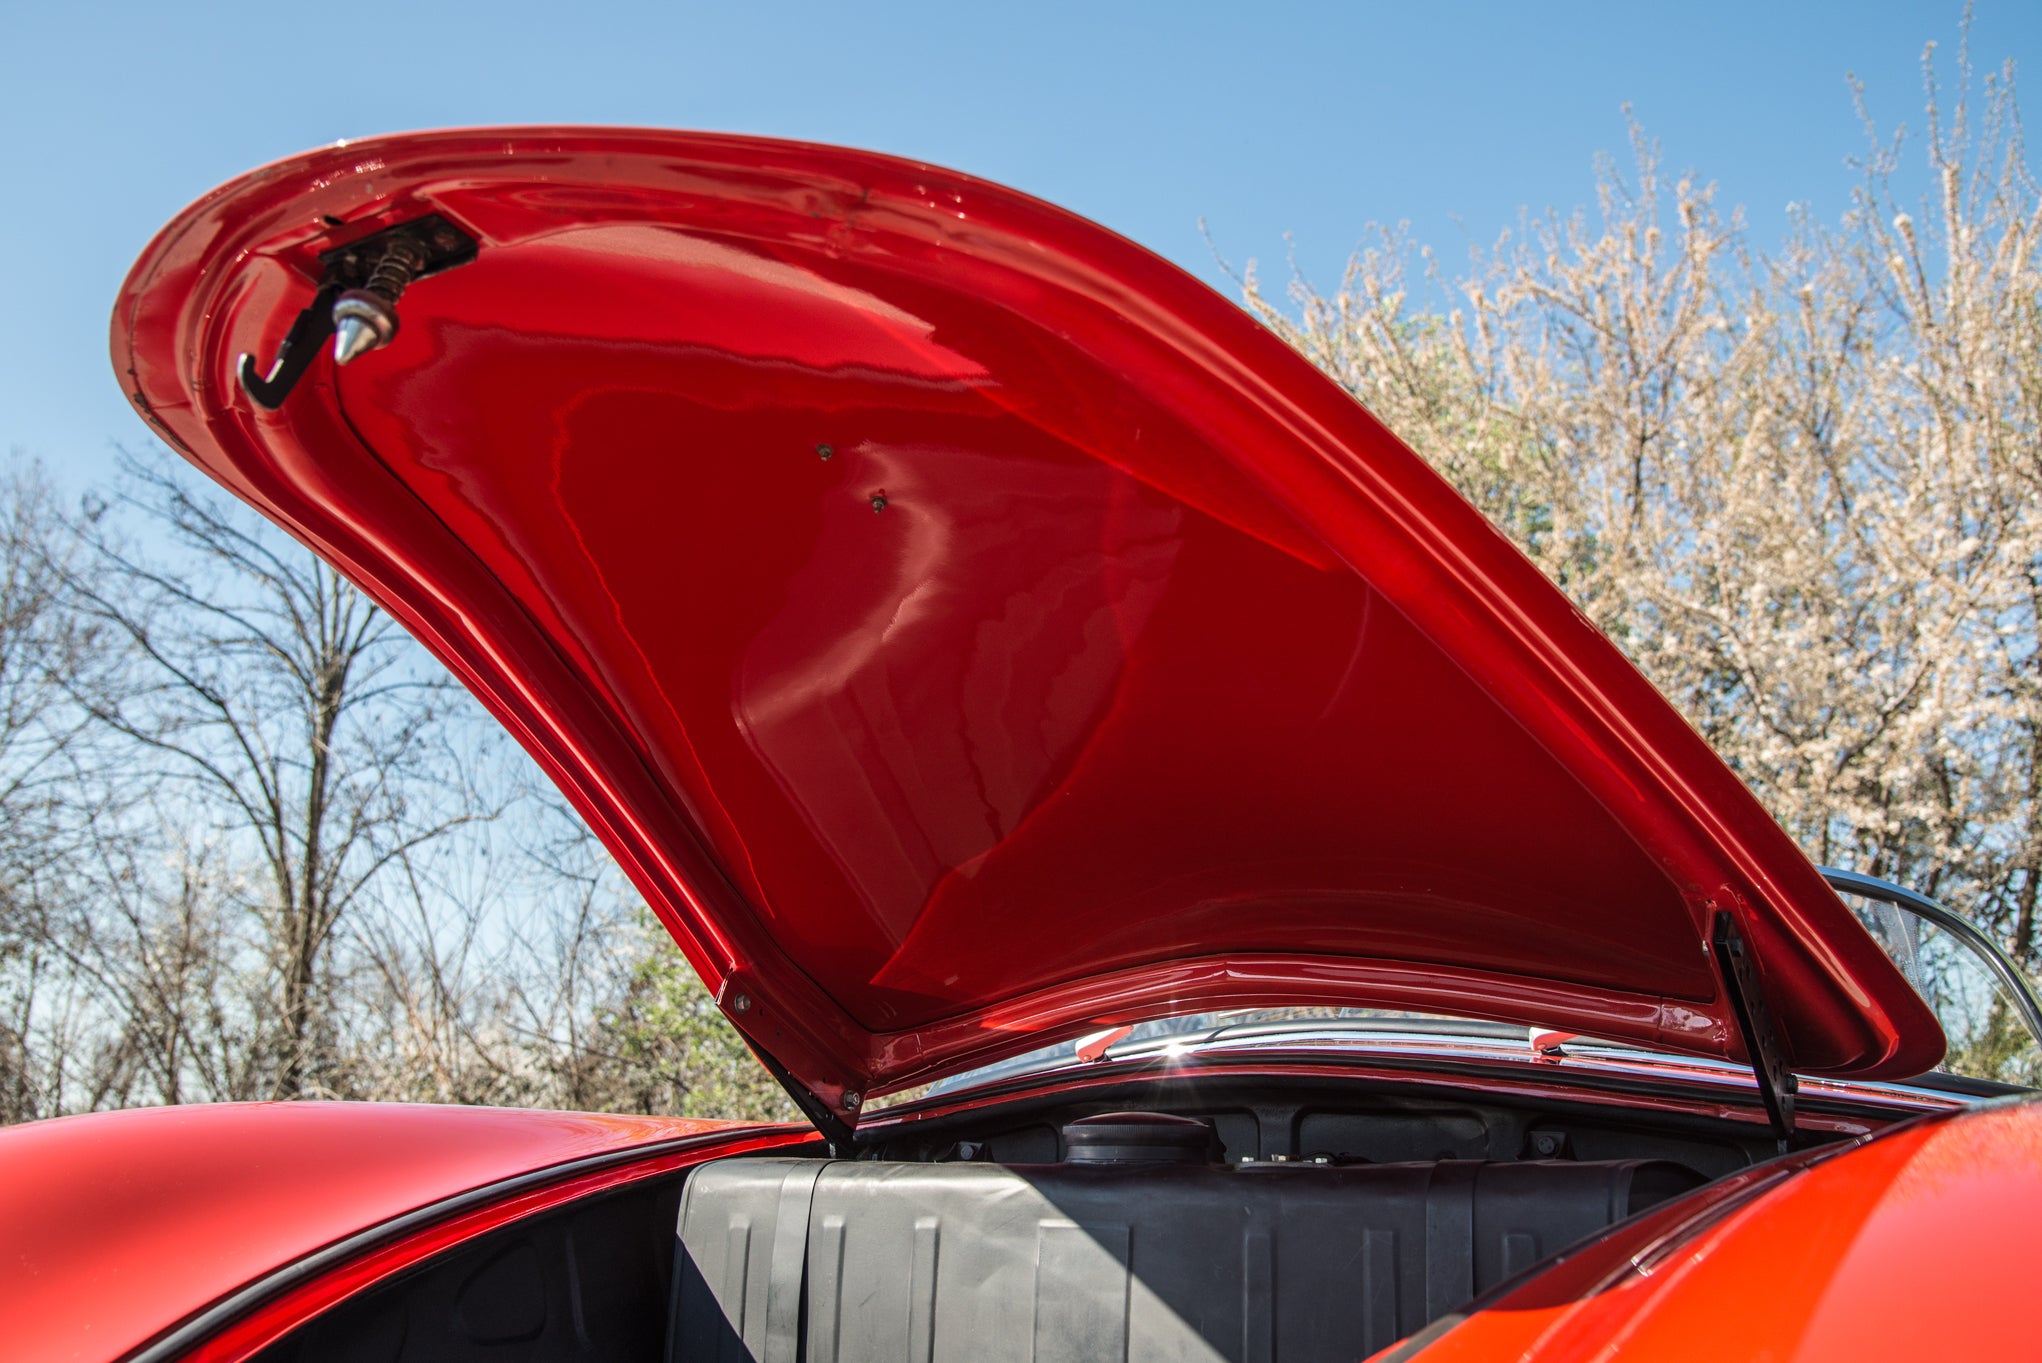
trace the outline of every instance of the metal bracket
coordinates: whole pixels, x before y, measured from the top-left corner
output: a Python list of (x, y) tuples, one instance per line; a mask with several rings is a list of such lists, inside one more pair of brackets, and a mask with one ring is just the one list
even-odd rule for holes
[(253, 355), (241, 354), (239, 362), (239, 377), (242, 387), (257, 404), (272, 412), (278, 408), (307, 370), (326, 340), (336, 330), (331, 308), (343, 288), (337, 284), (323, 284), (311, 302), (298, 316), (279, 347), (266, 375), (257, 372)]
[(823, 1136), (830, 1157), (836, 1159), (853, 1159), (855, 1152), (853, 1129), (823, 1100), (798, 1080), (778, 1061), (746, 1036), (747, 1045)]
[(1721, 977), (1747, 1050), (1765, 1108), (1782, 1153), (1790, 1149), (1796, 1138), (1794, 1110), (1798, 1081), (1785, 1062), (1778, 1037), (1752, 958), (1730, 911), (1718, 910), (1714, 916), (1711, 943)]
[(318, 292), (294, 322), (265, 372), (257, 367), (254, 355), (242, 354), (238, 367), (239, 382), (253, 401), (268, 410), (277, 410), (309, 368), (324, 342), (335, 333), (334, 304), (344, 292), (365, 287), (392, 244), (402, 242), (414, 248), (414, 253), (422, 262), (410, 276), (418, 279), (474, 260), (479, 249), (476, 240), (437, 213), (387, 228), (319, 255), (323, 272)]
[[(854, 1151), (853, 1128), (823, 1099), (799, 1080), (780, 1062), (760, 1045), (738, 1022), (738, 1017), (753, 1012), (752, 998), (735, 986), (735, 980), (726, 977), (715, 998), (716, 1004), (747, 1046), (824, 1137), (831, 1158), (852, 1158)], [(860, 1094), (846, 1093), (844, 1102), (847, 1109), (856, 1112), (860, 1099)]]

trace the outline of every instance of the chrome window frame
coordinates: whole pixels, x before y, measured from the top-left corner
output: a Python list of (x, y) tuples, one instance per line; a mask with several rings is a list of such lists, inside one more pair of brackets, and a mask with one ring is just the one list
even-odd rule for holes
[(1897, 884), (1872, 876), (1838, 868), (1822, 867), (1821, 873), (1836, 892), (1885, 903), (1911, 912), (1969, 945), (1986, 963), (2007, 990), (2037, 1046), (2042, 1046), (2042, 1004), (2024, 973), (1992, 937), (1969, 920), (1924, 895)]

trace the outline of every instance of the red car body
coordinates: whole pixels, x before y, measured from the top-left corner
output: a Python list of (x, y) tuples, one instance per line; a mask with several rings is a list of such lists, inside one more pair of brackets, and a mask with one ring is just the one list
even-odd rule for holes
[[(842, 1155), (935, 1161), (1026, 1113), (1189, 1103), (1226, 1084), (1384, 1114), (1478, 1104), (1511, 1134), (1570, 1116), (1515, 1159), (1564, 1158), (1571, 1139), (1632, 1156), (1678, 1147), (1717, 1175), (1394, 1345), (1406, 1357), (1848, 1357), (1902, 1339), (1978, 1351), (2016, 1344), (2008, 1314), (1949, 1308), (1998, 1289), (2042, 1189), (2035, 1108), (1978, 1110), (1918, 1077), (1943, 1055), (1937, 1020), (1806, 859), (1692, 729), (1520, 554), (1353, 401), (1233, 305), (1140, 248), (1043, 203), (954, 173), (864, 153), (755, 139), (603, 129), (420, 133), (321, 150), (253, 173), (192, 205), (141, 256), (115, 307), (114, 365), (137, 408), (180, 453), (357, 580), (445, 661), (541, 762), (617, 856), (728, 1015)], [(471, 1244), (707, 1159), (814, 1145), (807, 1128), (718, 1131), (658, 1120), (339, 1105), (86, 1116), (0, 1133), (1, 1304), (36, 1358), (264, 1358)], [(1065, 1065), (870, 1116), (871, 1098), (1078, 1036), (1177, 1014), (1269, 1007), (1411, 1010), (1586, 1034), (1650, 1052), (1354, 1035), (1133, 1056), (1102, 1040)], [(346, 366), (323, 353), (347, 301), (381, 330), (342, 332)], [(1302, 1107), (1259, 1159), (1302, 1156)], [(1797, 1152), (1760, 1161), (1768, 1121)], [(1907, 1246), (1934, 1264), (1894, 1278)]]
[[(1801, 1072), (1904, 1076), (1935, 1064), (1942, 1043), (1932, 1018), (1804, 857), (1695, 732), (1510, 544), (1357, 404), (1238, 308), (1165, 262), (1083, 220), (995, 185), (863, 152), (694, 134), (543, 129), (425, 134), (335, 147), (256, 172), (192, 206), (142, 254), (115, 307), (114, 362), (139, 410), (171, 444), (366, 585), (482, 697), (573, 797), (718, 996), (748, 1000), (732, 1021), (842, 1119), (856, 1099), (1160, 1009), (1308, 1003), (1416, 1008), (1560, 1026), (1696, 1054), (1742, 1054), (1705, 940), (1720, 911), (1750, 940), (1790, 1058)], [(393, 340), (347, 368), (321, 363), (271, 412), (236, 379), (244, 355), (267, 357), (354, 244), (427, 218), (476, 243), (472, 258), (411, 284)]]
[(1739, 1358), (1795, 1361), (1947, 1357), (2024, 1357), (2035, 1353), (2032, 1333), (2006, 1305), (2021, 1299), (2026, 1268), (2019, 1227), (2042, 1208), (2042, 1121), (2030, 1103), (1917, 1123), (1842, 1154), (1809, 1157), (1727, 1179), (1675, 1209), (1643, 1219), (1498, 1298), (1403, 1355), (1431, 1363), (1491, 1359), (1568, 1360), (1617, 1356), (1662, 1361)]
[[(112, 1359), (126, 1356), (200, 1308), (336, 1243), (471, 1192), (550, 1170), (580, 1191), (635, 1164), (691, 1158), (727, 1124), (687, 1120), (422, 1106), (310, 1103), (201, 1106), (139, 1110), (41, 1121), (0, 1132), (0, 1244), (5, 1244), (0, 1300), (8, 1319), (8, 1357), (23, 1359)], [(481, 1210), (498, 1215), (530, 1209), (492, 1197)], [(433, 1217), (433, 1229), (444, 1236), (448, 1217)], [(716, 1144), (756, 1144), (753, 1135)]]
[[(186, 1359), (238, 1363), (367, 1286), (559, 1202), (717, 1157), (804, 1142), (806, 1130), (716, 1129), (716, 1123), (479, 1109), (321, 1103), (157, 1109), (59, 1119), (0, 1132), (0, 1309), (8, 1323), (8, 1357), (30, 1360)], [(1629, 1223), (1431, 1335), (1415, 1337), (1395, 1356), (1423, 1360), (1571, 1360), (1618, 1356), (1659, 1361), (1753, 1359), (1806, 1363), (1886, 1358), (2027, 1356), (2033, 1332), (2017, 1309), (2029, 1270), (2022, 1247), (2042, 1210), (2042, 1108), (2027, 1103), (1919, 1116), (1884, 1132), (1760, 1165)]]

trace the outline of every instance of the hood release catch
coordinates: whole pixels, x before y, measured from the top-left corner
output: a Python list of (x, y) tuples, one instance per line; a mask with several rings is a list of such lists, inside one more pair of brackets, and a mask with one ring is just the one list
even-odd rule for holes
[(398, 321), (395, 305), (410, 282), (420, 273), (426, 261), (423, 245), (408, 237), (397, 237), (388, 242), (364, 286), (343, 291), (332, 305), (335, 363), (343, 365), (387, 344), (397, 333)]
[(307, 371), (327, 337), (332, 336), (334, 361), (342, 366), (388, 344), (399, 330), (396, 303), (414, 281), (473, 260), (478, 252), (475, 239), (437, 213), (393, 226), (318, 255), (323, 271), (318, 292), (291, 325), (266, 374), (257, 369), (253, 355), (242, 354), (237, 371), (243, 389), (262, 408), (276, 410)]

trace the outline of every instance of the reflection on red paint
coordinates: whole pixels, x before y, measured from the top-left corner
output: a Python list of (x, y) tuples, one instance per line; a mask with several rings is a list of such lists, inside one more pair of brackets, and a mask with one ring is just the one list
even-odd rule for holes
[[(1802, 1071), (1912, 1075), (1941, 1054), (1934, 1021), (1797, 850), (1694, 732), (1512, 547), (1359, 406), (1238, 309), (1174, 267), (1089, 223), (991, 184), (870, 154), (745, 138), (597, 130), (419, 134), (313, 153), (254, 174), (190, 209), (143, 255), (116, 309), (115, 365), (142, 410), (191, 458), (363, 582), (463, 676), (571, 794), (712, 986), (753, 1000), (739, 1025), (825, 1099), (948, 1073), (1061, 1036), (1199, 1005), (1371, 1004), (1538, 1022), (1709, 1054), (1738, 1051), (1701, 936), (1713, 906), (1738, 912)], [(431, 208), (478, 237), (479, 257), (408, 290), (395, 341), (338, 372), (322, 361), (275, 415), (252, 409), (230, 377), (240, 352), (268, 355), (311, 290), (321, 249)]]
[(0, 1130), (0, 1320), (5, 1320), (6, 1358), (116, 1358), (220, 1296), (333, 1241), (462, 1192), (536, 1170), (627, 1148), (717, 1132), (731, 1123), (681, 1119), (390, 1104), (272, 1103), (142, 1109), (48, 1120)]
[(1836, 1363), (1873, 1358), (2010, 1358), (2034, 1353), (2033, 1326), (2019, 1306), (2030, 1294), (2032, 1229), (2042, 1217), (2042, 1105), (2030, 1102), (1922, 1121), (1845, 1152), (1816, 1157), (1808, 1172), (1744, 1196), (1739, 1185), (1761, 1180), (1764, 1168), (1725, 1181), (1678, 1210), (1700, 1223), (1655, 1247), (1652, 1220), (1524, 1284), (1410, 1357), (1417, 1363), (1516, 1358), (1538, 1363), (1612, 1356), (1663, 1363), (1749, 1358), (1791, 1363)]

